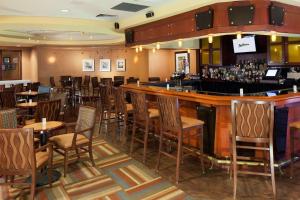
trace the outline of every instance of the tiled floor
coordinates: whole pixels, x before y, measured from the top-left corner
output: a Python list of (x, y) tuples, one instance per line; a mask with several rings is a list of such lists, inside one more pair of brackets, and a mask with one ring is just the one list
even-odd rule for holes
[[(206, 165), (206, 174), (201, 174), (201, 167), (199, 159), (191, 156), (185, 159), (181, 169), (181, 181), (178, 186), (181, 189), (186, 192), (195, 199), (215, 200), (226, 199), (233, 199), (233, 182), (226, 169), (222, 169), (217, 167), (210, 168), (209, 160)], [(248, 176), (238, 176), (238, 185), (237, 198), (245, 200), (249, 199), (254, 200), (271, 199), (273, 198), (270, 178), (266, 177)], [(300, 162), (297, 162), (295, 169), (295, 175), (294, 179), (290, 179), (288, 175), (289, 169), (283, 169), (284, 174), (280, 174), (278, 170), (276, 170), (276, 177), (277, 199), (284, 200), (296, 200), (300, 199)], [(162, 158), (161, 169), (159, 173), (161, 176), (174, 182), (175, 172), (175, 161), (164, 156)], [(112, 143), (120, 149), (127, 153), (129, 152), (129, 137), (124, 145), (117, 141), (113, 141), (112, 132), (107, 130), (106, 128), (102, 128), (101, 137), (107, 141)], [(152, 142), (148, 152), (146, 166), (147, 166), (154, 171), (157, 158), (158, 143)], [(142, 161), (142, 146), (137, 144), (133, 156), (134, 159)]]

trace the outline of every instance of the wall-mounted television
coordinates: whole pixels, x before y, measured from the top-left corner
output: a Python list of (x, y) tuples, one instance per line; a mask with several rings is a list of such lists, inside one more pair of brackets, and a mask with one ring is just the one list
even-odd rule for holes
[(276, 77), (278, 72), (278, 69), (269, 69), (268, 71), (267, 69), (266, 76), (267, 77)]
[(256, 52), (255, 36), (249, 36), (239, 39), (234, 39), (233, 42), (234, 53), (243, 53), (252, 52)]

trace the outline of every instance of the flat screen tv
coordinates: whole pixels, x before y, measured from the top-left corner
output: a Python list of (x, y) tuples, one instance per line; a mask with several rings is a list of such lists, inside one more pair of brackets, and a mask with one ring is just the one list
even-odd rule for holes
[(276, 69), (269, 69), (268, 71), (267, 69), (266, 76), (267, 77), (276, 77), (278, 70)]
[(252, 52), (256, 52), (255, 36), (250, 36), (249, 37), (245, 37), (240, 39), (234, 39), (233, 41), (234, 53), (243, 53)]

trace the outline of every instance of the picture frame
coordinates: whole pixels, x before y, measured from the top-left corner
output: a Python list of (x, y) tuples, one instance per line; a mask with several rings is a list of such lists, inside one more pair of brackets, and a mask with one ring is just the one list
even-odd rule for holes
[(104, 72), (110, 72), (111, 70), (111, 64), (110, 59), (100, 59), (100, 66), (99, 71)]
[(4, 65), (9, 64), (10, 64), (10, 57), (3, 57), (3, 63)]
[(117, 59), (116, 62), (116, 71), (123, 72), (127, 71), (126, 70), (126, 60), (124, 59)]
[(94, 59), (83, 59), (82, 62), (82, 71), (89, 72), (93, 72), (94, 70)]
[(183, 51), (179, 52), (175, 52), (175, 71), (178, 72), (184, 72), (186, 74), (190, 73), (190, 57), (188, 52), (186, 51)]

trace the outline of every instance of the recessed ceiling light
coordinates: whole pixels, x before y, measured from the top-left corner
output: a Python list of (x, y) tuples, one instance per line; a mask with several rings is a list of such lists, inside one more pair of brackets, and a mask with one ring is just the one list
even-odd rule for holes
[(67, 9), (61, 9), (60, 11), (64, 13), (68, 13), (70, 11)]

